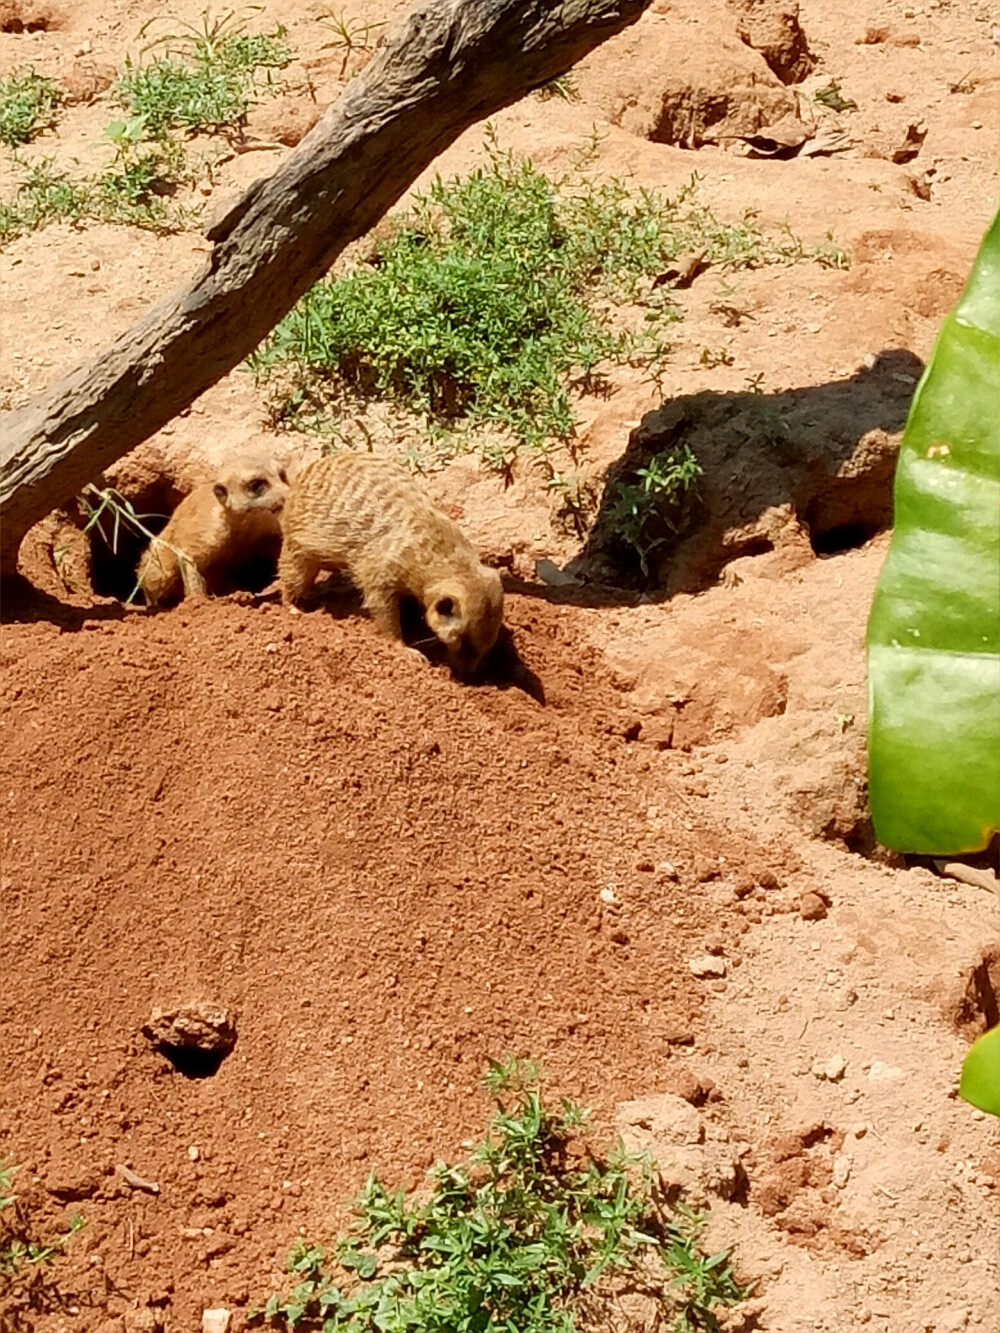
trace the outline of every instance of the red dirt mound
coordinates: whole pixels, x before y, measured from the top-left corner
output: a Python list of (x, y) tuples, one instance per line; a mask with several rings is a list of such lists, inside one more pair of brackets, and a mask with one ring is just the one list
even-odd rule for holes
[[(546, 687), (545, 707), (517, 688), (462, 688), (443, 670), (406, 662), (364, 621), (228, 601), (88, 623), (76, 633), (43, 624), (5, 627), (3, 661), (5, 796), (3, 892), (7, 974), (0, 998), (0, 1159), (19, 1162), (43, 1217), (69, 1204), (89, 1221), (71, 1247), (69, 1282), (89, 1328), (158, 1293), (174, 1328), (195, 1328), (203, 1304), (254, 1299), (301, 1226), (314, 1236), (371, 1169), (408, 1184), (483, 1124), (478, 1081), (487, 1056), (512, 1052), (542, 1057), (557, 1089), (603, 1107), (664, 1085), (671, 1040), (691, 1034), (699, 1000), (685, 953), (710, 907), (693, 865), (721, 849), (702, 838), (681, 796), (670, 814), (669, 755), (635, 742), (617, 694), (576, 638), (583, 610), (512, 597), (509, 616), (521, 654)], [(237, 1045), (212, 1078), (187, 1078), (140, 1035), (152, 1010), (192, 1002), (220, 1004), (238, 1013)], [(126, 1185), (116, 1164), (160, 1185), (156, 1198)], [(644, 792), (655, 776), (657, 813), (650, 819)], [(666, 858), (680, 871), (679, 883), (654, 869)], [(741, 849), (726, 846), (727, 867), (741, 869)]]

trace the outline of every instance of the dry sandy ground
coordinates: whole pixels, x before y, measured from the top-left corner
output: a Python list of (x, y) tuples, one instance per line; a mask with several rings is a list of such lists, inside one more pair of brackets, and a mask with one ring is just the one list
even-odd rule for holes
[[(760, 1280), (747, 1325), (777, 1332), (949, 1333), (1000, 1329), (1000, 1140), (996, 1125), (955, 1099), (957, 1069), (983, 1014), (965, 999), (975, 967), (998, 936), (998, 897), (873, 852), (864, 812), (864, 621), (884, 554), (889, 470), (876, 468), (852, 494), (856, 513), (818, 555), (808, 507), (823, 488), (757, 497), (716, 566), (720, 578), (657, 600), (539, 584), (533, 562), (578, 555), (540, 479), (525, 468), (508, 490), (466, 459), (430, 482), (511, 578), (509, 626), (537, 697), (503, 674), (473, 690), (397, 657), (351, 614), (288, 616), (268, 596), (175, 610), (159, 618), (70, 595), (39, 562), (29, 572), (62, 604), (4, 626), (4, 826), (2, 901), (7, 970), (0, 1000), (0, 1158), (14, 1161), (42, 1222), (79, 1209), (89, 1220), (61, 1270), (74, 1305), (32, 1317), (38, 1330), (196, 1329), (204, 1305), (244, 1311), (268, 1291), (295, 1236), (319, 1236), (371, 1167), (408, 1185), (482, 1126), (476, 1082), (486, 1056), (514, 1048), (543, 1058), (558, 1091), (581, 1096), (659, 1155), (666, 1172), (712, 1209), (712, 1242), (736, 1244), (739, 1273)], [(578, 101), (528, 99), (495, 118), (500, 143), (563, 171), (597, 125), (599, 168), (671, 192), (699, 172), (702, 196), (727, 221), (749, 210), (817, 245), (830, 234), (852, 259), (846, 271), (805, 262), (726, 278), (709, 270), (688, 291), (663, 394), (627, 371), (614, 371), (610, 396), (580, 402), (582, 468), (599, 483), (647, 412), (712, 391), (742, 420), (756, 379), (768, 405), (855, 457), (860, 439), (897, 440), (909, 392), (995, 207), (1000, 121), (1000, 34), (987, 4), (805, 0), (800, 19), (818, 63), (800, 98), (835, 79), (859, 109), (835, 119), (852, 140), (847, 152), (783, 161), (650, 141), (650, 100), (725, 84), (736, 41), (724, 9), (690, 2), (654, 10), (578, 72)], [(180, 284), (207, 248), (198, 231), (163, 238), (119, 227), (55, 228), (10, 244), (0, 256), (3, 308), (0, 403), (15, 407)], [(39, 30), (0, 34), (0, 71), (23, 65), (81, 80), (121, 62), (158, 4), (7, 5)], [(193, 469), (267, 429), (264, 399), (248, 375), (235, 372), (144, 448), (122, 478)], [(297, 137), (342, 84), (321, 4), (271, 0), (259, 23), (285, 22), (298, 57), (291, 90), (252, 113), (251, 134), (270, 144)], [(138, 1036), (151, 1007), (211, 998), (240, 1011), (237, 1050), (212, 1079), (184, 1080)], [(31, 150), (95, 165), (112, 108), (107, 92), (75, 106)], [(211, 214), (289, 150), (258, 147), (226, 158), (196, 196)], [(477, 126), (434, 169), (466, 171), (483, 154)], [(128, 1190), (112, 1172), (119, 1162), (161, 1185), (157, 1199)], [(348, 12), (374, 22), (408, 8), (358, 1)], [(927, 133), (910, 162), (891, 161), (911, 125)], [(744, 464), (764, 470), (767, 443), (749, 439)], [(200, 5), (180, 0), (170, 13), (196, 21)], [(725, 349), (731, 363), (705, 366), (703, 349)], [(777, 93), (761, 60), (755, 86)], [(876, 393), (863, 370), (881, 357)]]

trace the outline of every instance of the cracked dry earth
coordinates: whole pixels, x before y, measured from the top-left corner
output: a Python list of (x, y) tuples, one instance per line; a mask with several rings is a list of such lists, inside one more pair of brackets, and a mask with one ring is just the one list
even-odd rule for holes
[[(811, 2), (799, 12), (816, 68), (797, 88), (800, 108), (834, 78), (859, 107), (838, 120), (851, 145), (831, 155), (785, 160), (744, 157), (731, 142), (674, 143), (648, 98), (690, 111), (735, 60), (738, 129), (761, 120), (747, 88), (765, 88), (770, 115), (791, 93), (738, 38), (724, 5), (661, 4), (579, 70), (577, 101), (528, 99), (495, 118), (499, 140), (558, 174), (598, 125), (598, 169), (673, 192), (695, 172), (718, 216), (788, 224), (812, 246), (831, 233), (852, 261), (844, 271), (808, 263), (698, 278), (686, 293), (664, 391), (616, 369), (607, 397), (579, 401), (581, 464), (596, 487), (664, 399), (689, 410), (722, 477), (768, 477), (767, 490), (717, 485), (725, 515), (665, 573), (669, 597), (536, 577), (539, 558), (572, 568), (586, 542), (559, 525), (550, 492), (527, 466), (508, 488), (464, 457), (429, 481), (484, 552), (507, 571), (510, 635), (527, 670), (463, 689), (440, 669), (401, 660), (348, 604), (293, 616), (265, 592), (148, 615), (59, 578), (50, 525), (26, 545), (25, 566), (41, 597), (4, 606), (0, 1158), (20, 1164), (18, 1187), (42, 1228), (87, 1217), (58, 1268), (62, 1305), (24, 1313), (0, 1296), (0, 1328), (55, 1333), (197, 1330), (204, 1307), (232, 1309), (234, 1330), (275, 1283), (294, 1238), (326, 1236), (369, 1171), (414, 1187), (434, 1157), (455, 1157), (484, 1123), (478, 1080), (487, 1057), (513, 1051), (543, 1059), (552, 1089), (594, 1105), (600, 1124), (655, 1152), (669, 1181), (711, 1212), (710, 1244), (735, 1246), (737, 1272), (758, 1287), (731, 1325), (783, 1333), (996, 1333), (1000, 1328), (1000, 1134), (954, 1095), (962, 1054), (996, 1002), (999, 897), (875, 849), (864, 807), (864, 621), (888, 542), (892, 454), (913, 385), (995, 206), (1000, 93), (996, 16), (984, 3)], [(201, 235), (53, 226), (0, 252), (4, 311), (0, 401), (16, 407), (182, 282), (206, 249)], [(120, 64), (157, 8), (145, 0), (31, 6), (10, 1), (0, 36), (0, 71), (28, 64), (65, 77)], [(211, 210), (275, 165), (358, 66), (325, 49), (320, 6), (273, 0), (265, 20), (285, 23), (313, 92), (294, 86), (253, 111), (250, 131), (270, 147), (231, 155), (201, 192)], [(161, 475), (181, 489), (218, 454), (266, 431), (266, 403), (247, 375), (234, 373), (121, 467), (113, 479), (132, 495)], [(237, 1045), (211, 1077), (185, 1078), (141, 1034), (151, 1013), (197, 1000), (236, 1011)], [(105, 87), (76, 102), (31, 151), (90, 161), (112, 110)], [(755, 383), (806, 447), (775, 465), (773, 440), (754, 437)], [(434, 165), (447, 176), (481, 160), (480, 126)], [(358, 20), (393, 18), (409, 6), (358, 2)], [(916, 155), (893, 162), (913, 123), (923, 128)], [(156, 1195), (128, 1183), (119, 1166), (160, 1187)], [(181, 0), (171, 12), (196, 21), (200, 6)], [(275, 447), (305, 453), (310, 445), (285, 435)]]

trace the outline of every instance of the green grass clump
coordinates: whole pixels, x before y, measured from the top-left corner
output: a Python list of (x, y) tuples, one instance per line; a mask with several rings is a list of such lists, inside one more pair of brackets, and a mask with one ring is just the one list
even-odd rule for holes
[[(694, 183), (673, 199), (647, 189), (632, 194), (620, 180), (596, 182), (580, 172), (552, 181), (528, 160), (500, 152), (490, 139), (487, 165), (464, 179), (437, 180), (368, 260), (310, 290), (249, 361), (259, 381), (277, 375), (276, 418), (305, 429), (324, 429), (332, 398), (392, 399), (441, 426), (488, 427), (507, 438), (498, 455), (492, 443), (484, 447), (488, 460), (503, 466), (519, 444), (545, 453), (552, 441), (568, 442), (574, 434), (573, 396), (599, 382), (601, 363), (655, 364), (669, 352), (663, 327), (681, 316), (666, 287), (652, 284), (679, 257), (696, 249), (722, 269), (741, 269), (801, 257), (801, 242), (765, 237), (749, 215), (737, 227), (724, 225), (694, 200)], [(638, 327), (624, 327), (615, 307), (639, 305)]]
[(285, 67), (292, 57), (283, 26), (265, 34), (250, 34), (237, 27), (230, 27), (231, 14), (211, 23), (206, 13), (202, 26), (157, 39), (164, 52), (145, 62), (127, 60), (124, 72), (114, 87), (117, 97), (130, 116), (141, 118), (149, 137), (162, 138), (177, 129), (193, 134), (200, 131), (213, 132), (240, 124), (261, 89), (273, 78), (271, 71)]
[(699, 1248), (700, 1219), (688, 1211), (663, 1210), (653, 1200), (653, 1169), (648, 1160), (617, 1150), (600, 1159), (580, 1141), (586, 1113), (569, 1101), (554, 1110), (541, 1100), (532, 1066), (494, 1063), (486, 1082), (496, 1106), (487, 1134), (463, 1166), (435, 1166), (424, 1198), (408, 1198), (370, 1178), (357, 1204), (358, 1220), (350, 1232), (339, 1237), (331, 1249), (299, 1243), (289, 1257), (290, 1292), (272, 1296), (258, 1316), (280, 1328), (345, 1333), (568, 1333), (594, 1326), (603, 1298), (624, 1287), (644, 1292), (656, 1310), (656, 1327), (678, 1333), (718, 1328), (715, 1311), (736, 1304), (745, 1294), (734, 1280), (727, 1253), (706, 1256)]
[(0, 142), (11, 148), (15, 148), (28, 142), (40, 131), (55, 123), (57, 109), (65, 99), (65, 92), (56, 81), (30, 70), (24, 73), (14, 73), (0, 80)]

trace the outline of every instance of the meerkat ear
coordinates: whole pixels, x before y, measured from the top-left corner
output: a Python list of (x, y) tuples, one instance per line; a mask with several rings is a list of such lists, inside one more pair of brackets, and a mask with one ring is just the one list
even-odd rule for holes
[(213, 491), (220, 504), (225, 505), (228, 498), (228, 492), (226, 486), (221, 483), (216, 483), (213, 487)]

